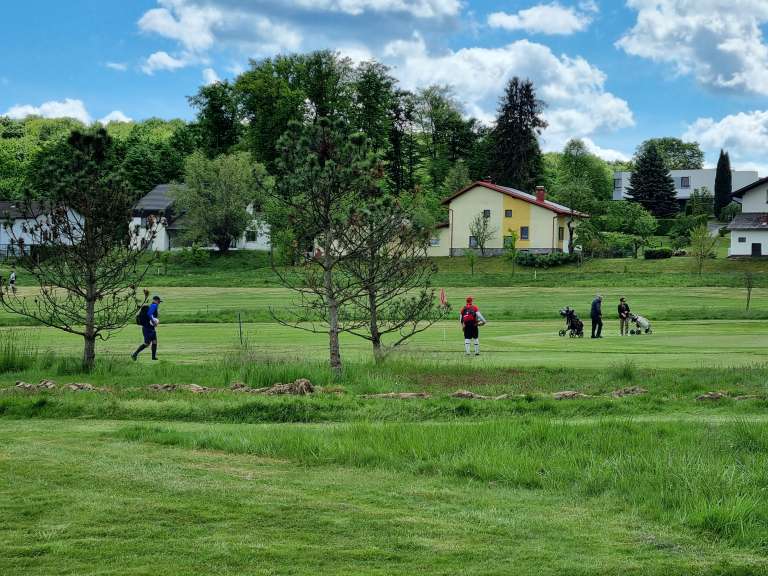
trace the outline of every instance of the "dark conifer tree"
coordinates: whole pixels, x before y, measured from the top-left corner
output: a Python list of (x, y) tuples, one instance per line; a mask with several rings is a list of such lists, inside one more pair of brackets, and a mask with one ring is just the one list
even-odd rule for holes
[(714, 196), (714, 213), (717, 218), (721, 218), (721, 211), (731, 202), (732, 186), (732, 177), (729, 154), (721, 149), (716, 172)]
[(525, 191), (532, 191), (539, 182), (543, 172), (541, 152), (538, 141), (538, 136), (547, 123), (540, 117), (544, 104), (536, 96), (534, 85), (531, 81), (514, 77), (508, 83), (505, 94), (501, 101), (493, 136), (494, 148), (491, 156), (490, 175), (496, 183), (516, 188)]
[(639, 203), (655, 216), (663, 218), (672, 216), (678, 212), (678, 206), (674, 182), (661, 156), (655, 146), (649, 146), (636, 160), (635, 167), (630, 180), (630, 186), (627, 190), (627, 194), (630, 199)]

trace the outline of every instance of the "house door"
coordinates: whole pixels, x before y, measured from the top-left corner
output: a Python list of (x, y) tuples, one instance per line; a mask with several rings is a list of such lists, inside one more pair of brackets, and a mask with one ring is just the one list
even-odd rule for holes
[(754, 256), (762, 256), (762, 244), (760, 243), (752, 243), (751, 250), (751, 255)]

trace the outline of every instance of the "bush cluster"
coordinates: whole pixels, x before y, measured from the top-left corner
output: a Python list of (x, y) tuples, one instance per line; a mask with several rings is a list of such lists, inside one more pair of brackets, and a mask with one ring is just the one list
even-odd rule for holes
[(669, 248), (663, 247), (662, 248), (648, 249), (644, 250), (644, 258), (649, 260), (656, 259), (667, 259), (673, 257), (673, 250)]
[(578, 262), (579, 258), (579, 254), (570, 254), (557, 252), (545, 254), (539, 254), (527, 252), (519, 252), (516, 257), (517, 264), (528, 267), (539, 268), (548, 268)]

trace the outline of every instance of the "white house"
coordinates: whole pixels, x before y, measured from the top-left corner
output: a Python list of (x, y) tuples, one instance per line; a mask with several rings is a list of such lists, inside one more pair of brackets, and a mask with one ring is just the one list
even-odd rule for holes
[[(705, 187), (714, 195), (716, 169), (698, 169), (696, 170), (671, 170), (670, 174), (675, 184), (677, 200), (682, 202), (688, 200), (694, 190)], [(732, 170), (732, 192), (740, 189), (757, 181), (759, 177), (757, 171), (740, 171)], [(631, 172), (614, 172), (614, 185), (613, 200), (619, 200), (624, 199), (630, 184)]]
[[(0, 259), (14, 255), (18, 255), (23, 251), (27, 254), (32, 247), (40, 245), (46, 238), (50, 239), (49, 215), (43, 205), (38, 202), (26, 203), (22, 201), (0, 201)], [(80, 215), (68, 209), (68, 217), (70, 222), (75, 222), (81, 219)], [(68, 238), (62, 238), (63, 242), (69, 242)]]
[[(156, 225), (154, 238), (149, 250), (158, 251), (166, 251), (183, 248), (186, 244), (182, 238), (186, 225), (184, 214), (177, 212), (174, 208), (170, 184), (163, 184), (157, 186), (141, 199), (133, 209), (131, 226), (138, 237), (144, 237), (147, 233), (147, 218), (156, 217), (160, 222)], [(269, 226), (256, 213), (250, 226), (232, 248), (240, 250), (270, 250)], [(247, 210), (253, 215), (253, 206), (249, 206)]]
[(733, 195), (734, 199), (742, 204), (742, 213), (736, 216), (727, 228), (731, 231), (731, 239), (729, 251), (729, 256), (763, 256), (768, 255), (768, 178), (763, 178), (739, 189)]

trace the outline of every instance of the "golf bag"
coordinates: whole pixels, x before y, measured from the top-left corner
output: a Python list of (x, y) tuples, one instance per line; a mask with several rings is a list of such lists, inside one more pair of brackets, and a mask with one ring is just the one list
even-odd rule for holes
[(652, 329), (651, 324), (647, 318), (634, 314), (630, 314), (630, 321), (635, 324), (635, 328), (630, 329), (630, 334), (634, 335), (647, 334), (652, 334)]
[(560, 315), (564, 318), (566, 323), (565, 328), (559, 331), (559, 335), (563, 337), (567, 335), (572, 338), (580, 337), (581, 339), (584, 335), (584, 325), (583, 323), (573, 309), (569, 307), (560, 310)]

